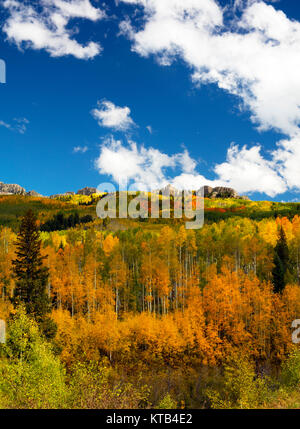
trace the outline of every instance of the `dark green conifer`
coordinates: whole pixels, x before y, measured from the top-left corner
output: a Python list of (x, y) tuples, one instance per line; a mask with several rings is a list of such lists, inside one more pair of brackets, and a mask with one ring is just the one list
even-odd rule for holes
[(273, 277), (273, 284), (275, 293), (281, 293), (284, 289), (286, 284), (286, 280), (289, 273), (289, 251), (284, 230), (281, 225), (278, 234), (278, 238), (277, 243), (274, 250), (274, 257), (273, 259), (274, 267), (272, 271)]
[(39, 237), (39, 232), (37, 224), (37, 220), (32, 210), (29, 210), (25, 215), (22, 220), (19, 232), (17, 236), (16, 245), (16, 258), (13, 262), (13, 273), (16, 280), (16, 284), (12, 301), (15, 306), (22, 302), (25, 304), (26, 312), (33, 317), (39, 324), (43, 332), (50, 337), (54, 335), (55, 331), (55, 325), (48, 315), (50, 311), (50, 301), (46, 291), (49, 275), (49, 270), (43, 263), (44, 258), (41, 254), (41, 241)]

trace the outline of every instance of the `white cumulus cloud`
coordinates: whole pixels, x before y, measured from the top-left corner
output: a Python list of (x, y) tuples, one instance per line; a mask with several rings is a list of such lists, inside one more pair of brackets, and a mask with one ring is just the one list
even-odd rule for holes
[[(101, 145), (99, 157), (95, 160), (95, 165), (100, 174), (109, 176), (116, 183), (122, 184), (127, 183), (132, 189), (141, 190), (152, 190), (161, 188), (170, 183), (178, 189), (198, 189), (204, 185), (218, 186), (224, 183), (219, 180), (208, 180), (196, 171), (197, 162), (190, 157), (186, 148), (183, 152), (170, 155), (166, 154), (152, 147), (147, 148), (132, 141), (125, 143), (110, 137)], [(176, 175), (176, 170), (181, 173)]]
[(289, 189), (299, 191), (300, 189), (300, 132), (299, 134), (290, 139), (281, 140), (277, 144), (277, 149), (272, 152), (273, 159), (277, 164), (277, 169), (278, 171), (284, 179)]
[(84, 45), (74, 40), (75, 28), (71, 29), (69, 25), (70, 21), (75, 18), (86, 19), (92, 21), (97, 21), (105, 17), (105, 13), (100, 9), (93, 6), (89, 0), (42, 0), (36, 5), (15, 0), (4, 0), (3, 5), (9, 13), (9, 15), (2, 28), (8, 39), (20, 47), (25, 47), (37, 50), (45, 49), (52, 57), (58, 57), (67, 55), (71, 55), (79, 59), (86, 59), (93, 58), (101, 52), (101, 47), (99, 43), (94, 42), (90, 42)]
[[(287, 141), (283, 141), (274, 153), (270, 154), (270, 160), (266, 160), (261, 153), (261, 147), (257, 145), (251, 148), (244, 147), (240, 148), (233, 144), (229, 148), (226, 161), (214, 167), (215, 178), (207, 179), (200, 171), (198, 162), (192, 158), (186, 149), (182, 152), (169, 155), (151, 147), (146, 147), (131, 141), (124, 143), (111, 137), (100, 146), (100, 153), (95, 163), (100, 174), (107, 175), (116, 183), (126, 183), (138, 190), (151, 190), (164, 187), (169, 183), (178, 189), (196, 190), (205, 185), (232, 187), (241, 194), (257, 192), (264, 193), (272, 197), (285, 191), (300, 180), (300, 174), (292, 153), (291, 156), (292, 160), (288, 157), (284, 160), (279, 152), (286, 145)], [(289, 170), (290, 177), (289, 182), (283, 177), (285, 168)], [(290, 150), (300, 147), (299, 142), (293, 146)], [(297, 153), (297, 157), (300, 162), (300, 148)]]
[[(226, 185), (235, 187), (239, 192), (263, 192), (273, 197), (290, 189), (300, 190), (300, 175), (298, 166), (300, 161), (300, 80), (299, 76), (300, 64), (300, 23), (287, 17), (285, 13), (271, 5), (276, 1), (250, 0), (237, 0), (223, 10), (217, 0), (120, 0), (143, 13), (135, 13), (120, 24), (121, 32), (132, 40), (132, 49), (140, 55), (146, 57), (154, 55), (162, 66), (170, 65), (179, 58), (183, 59), (191, 73), (192, 79), (196, 85), (215, 83), (221, 89), (240, 98), (242, 108), (250, 110), (252, 122), (262, 131), (270, 129), (284, 133), (288, 138), (276, 143), (275, 147), (266, 158), (260, 145), (249, 147), (233, 145), (228, 149), (226, 161), (214, 167), (216, 179)], [(197, 183), (205, 179), (194, 172), (183, 172), (175, 179), (179, 183), (190, 183), (195, 179)]]
[(126, 182), (133, 185), (137, 190), (148, 190), (155, 189), (163, 185), (167, 185), (170, 179), (168, 172), (177, 166), (182, 164), (188, 155), (182, 154), (168, 155), (152, 147), (146, 149), (143, 145), (138, 146), (135, 142), (130, 141), (126, 144), (111, 137), (104, 142), (100, 149), (100, 154), (96, 162), (96, 166), (100, 174), (108, 175), (117, 183), (121, 183)]
[(91, 113), (98, 122), (100, 126), (113, 129), (117, 131), (126, 131), (136, 125), (130, 116), (131, 111), (128, 106), (122, 107), (116, 106), (112, 101), (103, 100), (105, 101), (99, 101), (97, 108), (93, 109)]
[(121, 22), (121, 29), (133, 42), (133, 50), (143, 56), (156, 55), (162, 65), (169, 65), (179, 57), (183, 58), (192, 71), (192, 77), (195, 83), (217, 83), (219, 87), (241, 98), (245, 107), (251, 110), (253, 120), (262, 129), (275, 128), (289, 135), (296, 133), (300, 122), (300, 81), (298, 71), (300, 67), (300, 23), (290, 19), (281, 11), (262, 1), (245, 2), (241, 17), (225, 23), (222, 9), (215, 0), (135, 0), (121, 0), (125, 3), (141, 7), (144, 11), (144, 23), (142, 27), (134, 27), (135, 22), (125, 21)]
[(257, 191), (273, 197), (278, 194), (285, 192), (287, 189), (286, 181), (282, 178), (278, 172), (278, 167), (275, 160), (266, 160), (261, 154), (261, 147), (258, 145), (254, 146), (249, 149), (245, 146), (240, 149), (237, 145), (233, 145), (228, 149), (227, 156), (227, 160), (223, 163), (216, 165), (214, 171), (222, 182), (232, 187), (242, 193), (249, 193)]

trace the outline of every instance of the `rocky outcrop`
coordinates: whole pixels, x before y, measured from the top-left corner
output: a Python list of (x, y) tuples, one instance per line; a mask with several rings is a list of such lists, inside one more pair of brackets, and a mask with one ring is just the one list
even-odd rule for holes
[(215, 198), (224, 198), (241, 199), (247, 201), (251, 201), (249, 197), (245, 196), (240, 196), (233, 188), (227, 187), (215, 187), (213, 188), (209, 186), (204, 186), (200, 189), (203, 193), (204, 198), (210, 198), (214, 199)]
[[(224, 198), (241, 199), (245, 201), (250, 201), (250, 198), (246, 196), (240, 196), (233, 188), (227, 187), (219, 187), (203, 186), (200, 190), (202, 191), (205, 198)], [(25, 195), (35, 197), (41, 197), (43, 196), (33, 190), (28, 192), (24, 188), (17, 184), (6, 184), (0, 181), (0, 195)], [(76, 194), (73, 191), (69, 191), (63, 194), (59, 194), (51, 195), (50, 198), (55, 199), (63, 196), (84, 195), (89, 196), (93, 194), (98, 193), (97, 188), (93, 187), (85, 187), (82, 189), (78, 190)], [(159, 190), (151, 191), (156, 194), (162, 193), (162, 195), (172, 195), (175, 197), (180, 196), (182, 192), (181, 190), (177, 189), (170, 184)], [(187, 190), (185, 194), (190, 194), (193, 192)]]
[(35, 197), (42, 197), (42, 195), (33, 190), (26, 192), (25, 188), (24, 188), (17, 184), (5, 184), (4, 182), (0, 182), (0, 195), (23, 195)]
[(33, 190), (30, 191), (26, 193), (27, 196), (38, 197), (42, 197), (42, 195)]
[(0, 182), (0, 196), (1, 194), (4, 195), (24, 195), (26, 194), (26, 190), (24, 188), (17, 184), (6, 184), (2, 182)]
[(97, 188), (91, 187), (85, 187), (85, 188), (78, 190), (77, 193), (76, 193), (72, 191), (68, 191), (64, 193), (60, 194), (55, 194), (50, 196), (51, 199), (68, 196), (81, 195), (89, 196), (93, 194), (98, 193)]
[(152, 193), (157, 194), (161, 193), (163, 195), (167, 196), (169, 195), (178, 196), (180, 195), (182, 191), (177, 189), (170, 184), (168, 184), (168, 185), (161, 189), (160, 189), (153, 191), (152, 192)]
[(237, 192), (232, 188), (226, 187), (217, 187), (213, 188), (211, 193), (207, 196), (210, 198), (239, 198), (239, 196)]
[(50, 199), (54, 199), (67, 196), (74, 196), (75, 194), (75, 192), (71, 191), (66, 192), (61, 194), (56, 194), (50, 195), (49, 199), (50, 197)]
[(95, 193), (98, 193), (97, 188), (91, 187), (86, 187), (82, 189), (77, 191), (77, 195), (84, 195), (89, 196)]
[[(246, 196), (240, 196), (233, 188), (227, 187), (212, 187), (206, 185), (199, 189), (204, 197), (205, 198), (229, 198), (236, 199), (251, 200)], [(182, 191), (177, 189), (170, 184), (165, 187), (159, 190), (152, 191), (153, 193), (157, 193), (161, 192), (164, 196), (169, 194), (175, 196), (181, 196)], [(188, 190), (187, 189), (186, 193), (191, 195), (192, 191)]]
[(206, 198), (210, 196), (213, 192), (213, 188), (209, 186), (204, 186), (199, 190), (203, 191), (203, 196)]

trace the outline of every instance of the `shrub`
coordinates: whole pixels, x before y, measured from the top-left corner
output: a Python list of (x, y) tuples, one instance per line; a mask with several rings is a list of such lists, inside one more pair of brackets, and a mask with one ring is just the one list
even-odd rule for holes
[(23, 307), (20, 307), (8, 325), (7, 339), (7, 343), (1, 347), (0, 370), (0, 408), (64, 408), (66, 397), (65, 376), (64, 369), (58, 358), (53, 353), (51, 347), (40, 334), (37, 324), (27, 316)]
[(283, 386), (289, 389), (292, 389), (300, 386), (300, 351), (295, 349), (290, 353), (288, 359), (282, 364), (281, 381)]
[(208, 388), (206, 393), (212, 408), (242, 408), (240, 409), (256, 408), (263, 404), (267, 400), (269, 392), (267, 384), (267, 380), (256, 376), (253, 366), (245, 357), (233, 356), (224, 367), (224, 373), (221, 385), (218, 390)]
[(177, 402), (173, 399), (169, 393), (167, 393), (164, 397), (159, 403), (157, 407), (159, 409), (174, 409), (178, 408), (177, 406)]

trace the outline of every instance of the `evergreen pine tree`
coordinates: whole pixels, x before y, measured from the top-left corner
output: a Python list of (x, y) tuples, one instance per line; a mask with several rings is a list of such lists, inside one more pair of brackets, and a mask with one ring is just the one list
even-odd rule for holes
[(32, 210), (29, 210), (25, 215), (22, 220), (19, 232), (17, 236), (16, 245), (16, 258), (13, 262), (14, 275), (16, 280), (16, 284), (12, 301), (15, 306), (22, 302), (25, 304), (26, 312), (30, 315), (34, 317), (39, 324), (43, 332), (50, 337), (55, 334), (56, 325), (47, 315), (50, 311), (50, 301), (46, 291), (46, 287), (48, 282), (49, 272), (48, 268), (43, 265), (44, 258), (41, 254), (41, 242), (37, 225), (37, 220)]
[(289, 251), (284, 230), (281, 225), (278, 235), (278, 239), (274, 251), (274, 260), (273, 258), (274, 267), (272, 271), (273, 277), (274, 293), (281, 293), (286, 285), (286, 275), (289, 271)]

